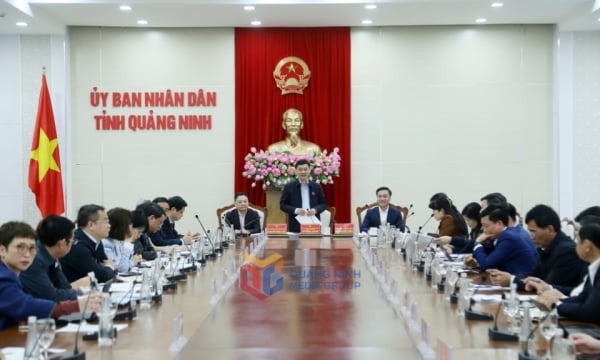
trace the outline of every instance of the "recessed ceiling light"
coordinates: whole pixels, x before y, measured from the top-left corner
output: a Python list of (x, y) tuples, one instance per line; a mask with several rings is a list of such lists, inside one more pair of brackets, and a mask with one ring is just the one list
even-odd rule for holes
[(16, 26), (22, 27), (26, 27), (29, 25), (25, 22), (21, 21), (17, 22), (16, 21)]
[(367, 4), (366, 6), (365, 4), (365, 9), (372, 10), (377, 8), (377, 5), (375, 4)]
[(147, 25), (148, 23), (148, 21), (146, 20), (140, 19), (142, 20), (138, 20), (137, 23), (139, 25)]
[(251, 25), (256, 26), (258, 26), (262, 24), (261, 21), (256, 20), (254, 21), (253, 22), (252, 20)]
[(368, 25), (372, 24), (372, 20), (368, 20), (369, 19), (365, 20), (362, 20), (362, 24), (364, 25)]
[(598, 18), (599, 23), (600, 22), (600, 18)]
[(246, 11), (251, 11), (255, 10), (255, 7), (250, 5), (247, 5), (246, 7), (245, 5), (243, 9)]
[(132, 10), (131, 6), (127, 5), (122, 5), (118, 8), (122, 11), (130, 11)]
[(491, 4), (491, 7), (497, 8), (502, 7), (505, 5), (501, 2), (495, 2)]
[(483, 18), (479, 18), (474, 21), (477, 23), (483, 23), (487, 22), (487, 19)]

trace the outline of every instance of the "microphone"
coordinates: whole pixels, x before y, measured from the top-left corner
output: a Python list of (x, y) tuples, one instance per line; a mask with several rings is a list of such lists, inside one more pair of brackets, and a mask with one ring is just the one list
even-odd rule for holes
[(84, 322), (85, 316), (85, 312), (88, 306), (90, 296), (89, 293), (84, 304), (84, 308), (81, 310), (82, 318), (78, 325), (77, 329), (75, 333), (75, 339), (74, 343), (73, 352), (71, 353), (64, 354), (60, 356), (52, 358), (55, 360), (85, 360), (86, 358), (85, 352), (79, 352), (78, 347), (78, 340), (81, 328), (81, 324)]
[(110, 288), (112, 284), (115, 280), (115, 278), (113, 278), (104, 283), (104, 284), (101, 291), (103, 293), (108, 293), (110, 292)]
[(205, 255), (205, 257), (212, 258), (214, 259), (216, 257), (216, 253), (214, 245), (211, 239), (210, 240), (210, 235), (205, 228), (200, 220), (198, 215), (196, 213), (195, 217), (197, 221), (200, 225), (211, 247), (213, 253)]
[(124, 298), (128, 297), (128, 308), (126, 311), (119, 313), (115, 314), (113, 318), (114, 321), (131, 320), (133, 320), (137, 315), (137, 313), (135, 309), (133, 309), (131, 304), (134, 293), (134, 290), (136, 282), (137, 281), (133, 281), (131, 287), (128, 291), (119, 301), (117, 305), (118, 306)]
[[(494, 318), (494, 322), (493, 327), (488, 329), (488, 336), (490, 340), (499, 341), (513, 341), (517, 342), (519, 339), (518, 335), (506, 329), (498, 329), (498, 319), (500, 310), (503, 306), (503, 302), (501, 302), (498, 307)], [(502, 293), (502, 299), (505, 299), (505, 295)]]
[[(258, 217), (254, 219), (243, 225), (245, 226), (242, 227), (246, 228), (245, 227), (256, 222), (260, 220), (260, 218)], [(244, 236), (241, 233), (238, 235)]]
[(422, 232), (421, 231), (431, 219), (432, 218), (434, 217), (434, 214), (432, 213), (429, 218), (425, 221), (425, 223), (418, 228), (418, 233)]
[(532, 328), (528, 334), (526, 339), (524, 341), (524, 347), (519, 352), (518, 356), (518, 360), (541, 360), (546, 358), (540, 357), (534, 354), (530, 354), (528, 350), (528, 345), (529, 341), (533, 336), (538, 329), (541, 324), (550, 316), (551, 312), (548, 312), (545, 316), (540, 319), (535, 327)]
[(473, 298), (478, 292), (480, 290), (480, 286), (474, 291), (470, 300), (469, 308), (465, 311), (465, 319), (468, 320), (481, 320), (490, 321), (494, 320), (494, 318), (492, 314), (485, 312), (480, 312), (472, 310), (473, 304), (474, 306), (475, 301)]

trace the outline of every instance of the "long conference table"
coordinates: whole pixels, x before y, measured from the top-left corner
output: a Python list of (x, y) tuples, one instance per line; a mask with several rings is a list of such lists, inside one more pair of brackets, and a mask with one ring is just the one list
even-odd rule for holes
[[(154, 304), (150, 310), (138, 310), (137, 318), (127, 322), (128, 327), (120, 332), (112, 347), (99, 347), (96, 341), (79, 341), (79, 349), (86, 352), (87, 359), (283, 359), (422, 359), (418, 344), (420, 337), (409, 330), (409, 321), (400, 309), (402, 305), (388, 301), (384, 292), (351, 238), (322, 237), (314, 238), (270, 238), (256, 260), (281, 258), (275, 266), (268, 266), (280, 280), (280, 290), (275, 282), (267, 285), (274, 293), (253, 294), (249, 288), (260, 274), (241, 272), (249, 284), (239, 287), (240, 276), (227, 287), (221, 287), (224, 270), (231, 272), (233, 262), (239, 267), (240, 255), (249, 239), (239, 239), (236, 247), (225, 250), (222, 256), (210, 261), (196, 272), (190, 273), (186, 281), (180, 281), (176, 290), (164, 293), (161, 304)], [(399, 295), (409, 291), (411, 300), (416, 304), (419, 318), (430, 325), (430, 344), (435, 351), (438, 338), (450, 346), (452, 359), (517, 359), (518, 343), (488, 340), (489, 321), (467, 321), (457, 316), (456, 305), (452, 305), (403, 259), (401, 254), (393, 249), (377, 249), (378, 259), (384, 262), (389, 274), (397, 283)], [(25, 345), (26, 334), (15, 327), (0, 332), (0, 348)], [(183, 334), (188, 341), (180, 352), (170, 352), (169, 347), (173, 339), (173, 319), (183, 313)], [(73, 350), (74, 333), (58, 333), (51, 347)], [(475, 305), (475, 308), (495, 312), (497, 305)], [(501, 315), (499, 326), (507, 326)], [(215, 302), (215, 283), (219, 299)]]

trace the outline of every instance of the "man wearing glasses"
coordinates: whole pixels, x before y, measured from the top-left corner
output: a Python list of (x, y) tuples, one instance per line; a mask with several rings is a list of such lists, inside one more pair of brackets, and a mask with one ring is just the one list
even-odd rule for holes
[(98, 205), (90, 204), (81, 207), (78, 212), (77, 223), (78, 227), (74, 234), (74, 241), (71, 250), (67, 255), (60, 259), (63, 271), (69, 282), (73, 282), (87, 275), (88, 273), (93, 271), (96, 277), (99, 282), (105, 282), (111, 279), (115, 276), (116, 265), (110, 260), (106, 256), (103, 245), (101, 240), (108, 236), (110, 228), (109, 220), (104, 208)]

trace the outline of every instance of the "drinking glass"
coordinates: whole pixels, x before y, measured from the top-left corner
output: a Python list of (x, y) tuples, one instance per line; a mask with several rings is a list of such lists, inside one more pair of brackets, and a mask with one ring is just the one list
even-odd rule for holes
[(509, 327), (508, 327), (511, 332), (515, 332), (516, 324), (516, 317), (520, 310), (520, 306), (518, 300), (516, 299), (506, 299), (503, 305), (505, 315), (506, 314), (509, 325)]
[(558, 314), (554, 311), (542, 318), (540, 325), (540, 329), (543, 336), (546, 340), (547, 345), (546, 350), (545, 359), (551, 359), (550, 354), (551, 354), (550, 349), (551, 347), (550, 342), (556, 333), (558, 325)]
[(38, 344), (42, 351), (43, 355), (43, 359), (48, 359), (48, 349), (52, 343), (55, 337), (56, 327), (55, 320), (51, 318), (45, 319), (38, 319), (36, 324), (38, 337)]

